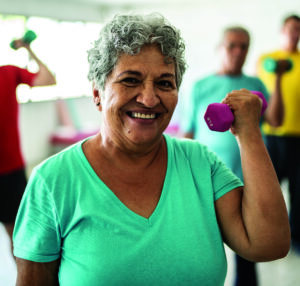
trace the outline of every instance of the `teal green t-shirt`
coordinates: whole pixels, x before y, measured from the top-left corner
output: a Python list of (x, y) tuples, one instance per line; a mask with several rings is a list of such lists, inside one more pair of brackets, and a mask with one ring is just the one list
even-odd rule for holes
[(267, 101), (269, 100), (269, 95), (264, 85), (260, 79), (242, 74), (239, 76), (211, 75), (196, 82), (193, 87), (189, 104), (182, 121), (182, 129), (186, 132), (194, 132), (194, 139), (195, 139), (206, 145), (219, 156), (232, 171), (242, 180), (243, 180), (239, 147), (234, 136), (230, 131), (222, 132), (215, 132), (210, 130), (207, 126), (204, 120), (204, 115), (208, 105), (216, 102), (220, 102), (225, 98), (226, 94), (234, 90), (238, 90), (244, 88), (250, 90), (259, 91), (263, 93)]
[(168, 153), (167, 171), (161, 196), (157, 206), (148, 220), (128, 209), (98, 177), (88, 162), (82, 150), (82, 142), (75, 145), (52, 157), (36, 168), (31, 176), (18, 213), (14, 234), (14, 253), (16, 257), (38, 262), (47, 262), (60, 259), (59, 281), (62, 286), (139, 285), (143, 286), (194, 285), (220, 286), (224, 284), (227, 266), (223, 243), (216, 216), (214, 202), (229, 191), (242, 185), (241, 181), (213, 154), (198, 142), (192, 140), (176, 139), (165, 135)]

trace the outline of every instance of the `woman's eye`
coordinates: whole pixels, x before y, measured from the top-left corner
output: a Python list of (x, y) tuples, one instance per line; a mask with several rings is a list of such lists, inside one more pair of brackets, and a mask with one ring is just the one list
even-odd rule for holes
[(166, 80), (161, 80), (158, 82), (158, 86), (164, 89), (172, 89), (174, 88), (174, 84), (170, 81)]
[(125, 78), (121, 81), (124, 83), (128, 85), (137, 85), (139, 82), (139, 80), (135, 78), (131, 77), (126, 77), (128, 78)]

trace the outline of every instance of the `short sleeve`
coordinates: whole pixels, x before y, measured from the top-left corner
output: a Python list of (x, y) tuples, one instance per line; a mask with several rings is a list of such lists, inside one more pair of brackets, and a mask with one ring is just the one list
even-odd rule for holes
[(20, 205), (16, 221), (13, 238), (14, 242), (14, 255), (17, 257), (36, 262), (49, 262), (58, 259), (60, 256), (61, 246), (60, 229), (54, 201), (42, 177), (38, 173), (34, 171), (29, 181)]
[(33, 85), (34, 79), (36, 78), (37, 74), (38, 73), (33, 73), (29, 71), (26, 69), (18, 68), (18, 84), (26, 84), (32, 87)]
[[(205, 145), (202, 144), (196, 140), (180, 139), (180, 149), (182, 149), (184, 153), (185, 158), (189, 163), (189, 169), (192, 175), (193, 180), (193, 184), (198, 190), (202, 190), (207, 196), (211, 195), (211, 199), (215, 201), (217, 200), (228, 192), (238, 187), (243, 186), (242, 182), (221, 159), (211, 150)], [(178, 164), (183, 165), (180, 161)]]
[(241, 180), (236, 176), (224, 162), (220, 160), (214, 152), (207, 150), (207, 156), (211, 166), (211, 168), (212, 184), (214, 192), (214, 198), (215, 202), (217, 200), (228, 192), (238, 187), (243, 186), (243, 184)]

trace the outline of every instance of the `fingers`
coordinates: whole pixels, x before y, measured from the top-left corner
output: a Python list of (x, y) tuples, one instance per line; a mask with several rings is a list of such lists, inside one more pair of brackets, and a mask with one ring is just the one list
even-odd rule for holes
[(222, 102), (228, 105), (232, 111), (234, 115), (234, 121), (231, 130), (232, 134), (239, 134), (245, 130), (251, 127), (255, 129), (259, 128), (259, 123), (261, 107), (262, 104), (260, 100), (257, 95), (253, 94), (247, 89), (242, 89), (240, 90), (235, 90), (231, 92), (226, 95)]
[(14, 44), (17, 50), (18, 49), (24, 47), (26, 48), (29, 47), (29, 44), (25, 43), (24, 42), (22, 39), (16, 39), (18, 40), (14, 40)]
[(238, 109), (241, 110), (245, 108), (249, 109), (257, 109), (257, 108), (261, 109), (262, 102), (257, 95), (251, 93), (249, 90), (245, 89), (242, 89), (238, 90), (234, 90), (226, 95), (226, 96), (222, 101), (222, 103), (227, 104), (233, 111)]

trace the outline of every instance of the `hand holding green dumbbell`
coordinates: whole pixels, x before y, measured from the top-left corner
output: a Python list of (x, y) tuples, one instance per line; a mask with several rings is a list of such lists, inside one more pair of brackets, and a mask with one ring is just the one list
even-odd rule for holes
[(270, 58), (268, 58), (264, 60), (263, 65), (264, 69), (268, 72), (279, 73), (283, 73), (288, 71), (292, 69), (293, 65), (293, 62), (289, 59), (283, 59), (277, 60)]
[(22, 38), (13, 40), (10, 44), (10, 47), (16, 50), (17, 49), (21, 47), (25, 44), (29, 45), (32, 41), (36, 39), (37, 35), (31, 30), (29, 30), (28, 29)]

